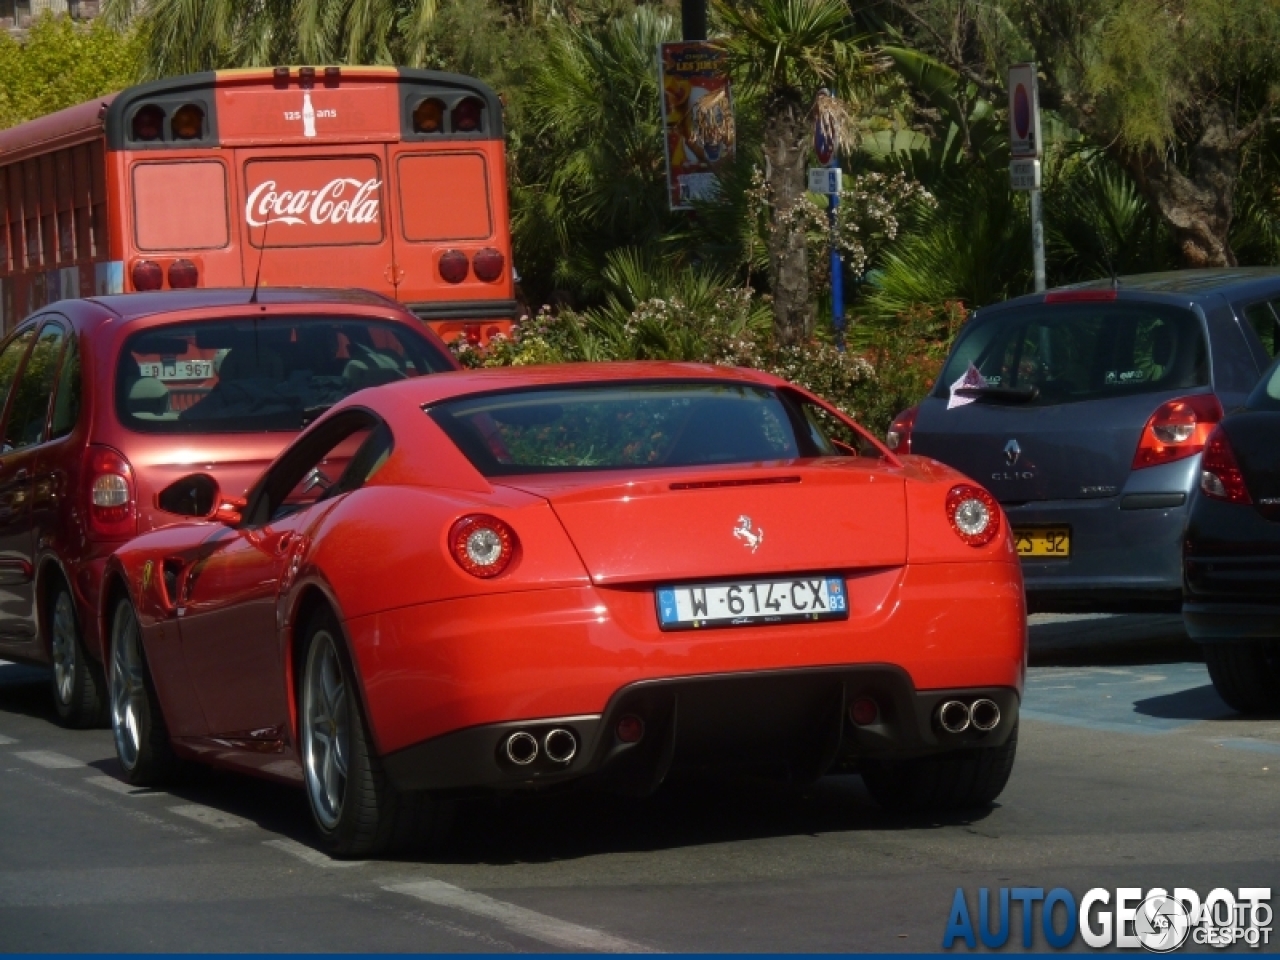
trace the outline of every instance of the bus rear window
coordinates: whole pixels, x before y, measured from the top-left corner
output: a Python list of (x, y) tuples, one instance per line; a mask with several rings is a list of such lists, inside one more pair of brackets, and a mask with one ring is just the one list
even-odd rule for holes
[(493, 232), (485, 158), (481, 153), (463, 153), (402, 155), (397, 161), (402, 227), (405, 239), (411, 241), (472, 240), (487, 239)]
[(145, 251), (212, 249), (226, 247), (229, 241), (227, 186), (224, 166), (218, 161), (140, 162), (132, 168), (135, 240), (138, 249)]
[(333, 404), (362, 388), (452, 369), (451, 363), (425, 338), (406, 326), (361, 318), (337, 317), (293, 317), (274, 319), (220, 319), (162, 326), (139, 332), (127, 340), (119, 358), (116, 381), (116, 411), (124, 426), (145, 433), (191, 434), (296, 431)]

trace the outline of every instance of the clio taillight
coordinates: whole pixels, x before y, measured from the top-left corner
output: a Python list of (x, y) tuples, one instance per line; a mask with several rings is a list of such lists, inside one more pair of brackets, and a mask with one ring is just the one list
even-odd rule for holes
[(893, 453), (900, 454), (911, 454), (911, 435), (918, 412), (918, 407), (911, 407), (899, 414), (892, 422), (886, 434), (886, 444)]
[(1157, 408), (1144, 426), (1131, 468), (1138, 469), (1176, 461), (1198, 454), (1203, 450), (1210, 433), (1223, 416), (1221, 404), (1213, 394), (1200, 394), (1167, 401)]
[(96, 539), (129, 539), (137, 534), (136, 492), (133, 471), (127, 460), (115, 450), (101, 446), (91, 446), (88, 451), (85, 481), (86, 511), (90, 537)]

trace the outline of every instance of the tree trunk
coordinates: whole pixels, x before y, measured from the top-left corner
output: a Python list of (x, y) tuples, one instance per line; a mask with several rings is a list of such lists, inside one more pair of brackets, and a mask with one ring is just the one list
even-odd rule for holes
[(792, 345), (804, 342), (811, 335), (813, 322), (804, 222), (796, 206), (803, 201), (807, 185), (807, 138), (809, 134), (808, 106), (792, 93), (778, 93), (772, 97), (766, 108), (764, 147), (772, 204), (768, 241), (775, 335), (779, 345)]
[(1211, 103), (1204, 107), (1204, 132), (1192, 148), (1190, 177), (1171, 163), (1166, 155), (1143, 154), (1124, 158), (1144, 194), (1172, 231), (1181, 251), (1184, 266), (1189, 268), (1237, 266), (1237, 262), (1228, 239), (1234, 211), (1234, 192), (1239, 173), (1240, 158), (1229, 112), (1223, 104)]

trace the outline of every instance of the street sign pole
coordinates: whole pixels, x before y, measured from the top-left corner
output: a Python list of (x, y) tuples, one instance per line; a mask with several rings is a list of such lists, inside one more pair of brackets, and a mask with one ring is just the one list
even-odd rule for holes
[(707, 0), (681, 0), (682, 40), (687, 41), (698, 41), (707, 39)]
[(1043, 154), (1035, 63), (1019, 63), (1009, 67), (1009, 111), (1011, 158), (1010, 169), (1012, 189), (1029, 191), (1030, 198), (1034, 286), (1037, 293), (1046, 290), (1046, 275), (1040, 161)]
[(830, 262), (833, 331), (837, 350), (845, 351), (845, 329), (843, 279), (843, 265), (836, 239), (836, 231), (838, 223), (839, 195), (842, 184), (837, 144), (825, 128), (820, 117), (815, 121), (814, 136), (814, 148), (818, 161), (830, 172), (824, 179), (821, 168), (811, 169), (810, 173), (811, 191), (825, 180), (828, 199), (828, 214), (831, 237), (829, 254)]

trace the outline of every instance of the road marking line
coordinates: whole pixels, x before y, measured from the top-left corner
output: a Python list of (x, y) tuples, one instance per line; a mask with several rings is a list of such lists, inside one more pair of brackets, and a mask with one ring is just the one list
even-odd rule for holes
[(133, 797), (158, 796), (168, 796), (164, 793), (145, 787), (138, 787), (110, 776), (89, 776), (84, 782), (120, 794)]
[(359, 860), (336, 860), (317, 850), (287, 838), (282, 838), (273, 840), (265, 841), (264, 845), (277, 849), (314, 866), (325, 868), (340, 868), (366, 865), (369, 861)]
[(18, 743), (19, 741), (13, 738), (2, 735), (0, 735), (0, 745), (10, 745)]
[(171, 807), (167, 808), (171, 813), (186, 817), (207, 826), (217, 829), (228, 829), (245, 827), (252, 825), (251, 821), (235, 816), (220, 810), (197, 804), (190, 804)]
[(85, 764), (75, 759), (62, 754), (51, 751), (27, 751), (25, 752), (17, 752), (13, 755), (32, 764), (48, 769), (64, 769), (83, 768)]
[(384, 890), (405, 895), (440, 906), (452, 908), (493, 920), (518, 933), (563, 949), (575, 949), (613, 953), (654, 953), (653, 949), (591, 928), (565, 921), (436, 880), (382, 885)]

